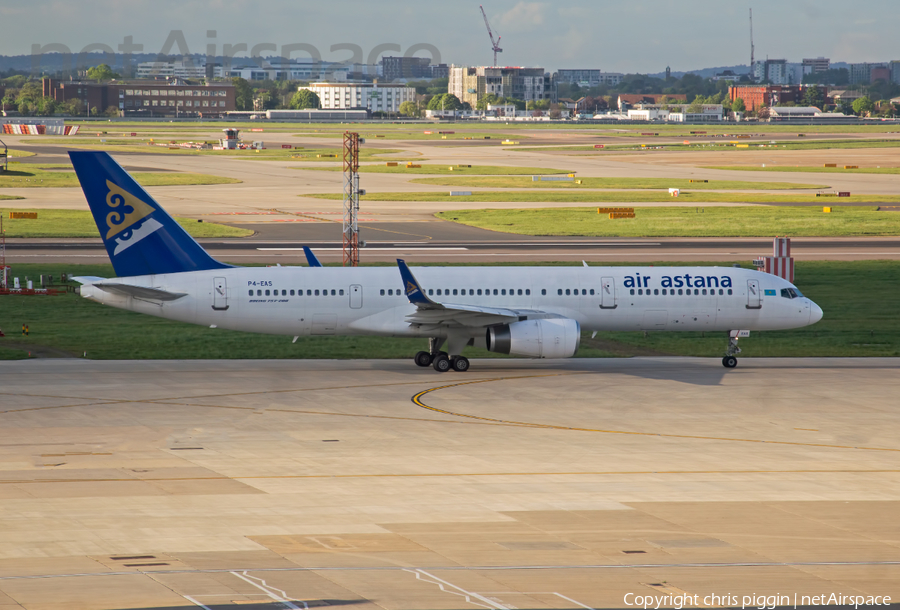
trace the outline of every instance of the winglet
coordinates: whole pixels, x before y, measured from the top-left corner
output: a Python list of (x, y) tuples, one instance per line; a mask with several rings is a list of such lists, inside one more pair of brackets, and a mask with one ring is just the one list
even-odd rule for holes
[(303, 246), (303, 250), (305, 254), (309, 267), (320, 267), (324, 266), (321, 263), (308, 246)]
[(411, 303), (417, 305), (423, 305), (440, 306), (427, 296), (403, 259), (397, 259), (398, 265), (403, 282), (406, 295)]

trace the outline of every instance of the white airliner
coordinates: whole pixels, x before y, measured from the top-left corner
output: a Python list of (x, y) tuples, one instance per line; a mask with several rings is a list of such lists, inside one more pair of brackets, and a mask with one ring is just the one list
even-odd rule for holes
[(823, 310), (783, 278), (752, 270), (727, 267), (425, 267), (412, 270), (400, 259), (396, 268), (372, 267), (340, 268), (322, 267), (307, 248), (310, 267), (235, 267), (213, 260), (106, 152), (82, 151), (69, 153), (118, 278), (79, 277), (81, 296), (114, 307), (215, 328), (299, 337), (309, 335), (366, 335), (428, 338), (428, 348), (415, 355), (415, 364), (440, 371), (467, 371), (470, 362), (462, 355), (466, 346), (475, 345), (493, 352), (536, 358), (567, 358), (575, 355), (583, 331), (721, 331), (728, 340), (723, 365), (729, 369), (737, 366), (738, 340), (753, 331), (791, 329), (814, 324), (822, 318)]

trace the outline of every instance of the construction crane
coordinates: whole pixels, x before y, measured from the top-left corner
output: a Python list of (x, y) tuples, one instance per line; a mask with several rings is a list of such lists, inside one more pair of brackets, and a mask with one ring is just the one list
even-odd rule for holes
[(494, 57), (493, 66), (497, 67), (497, 53), (502, 52), (502, 48), (499, 47), (501, 36), (498, 35), (497, 39), (495, 42), (492, 31), (487, 18), (486, 14), (482, 5), (480, 7), (489, 36), (492, 44), (492, 48), (494, 53)]
[(749, 9), (750, 29), (750, 35), (751, 53), (750, 64), (751, 74), (752, 74), (755, 61), (755, 51), (753, 39), (753, 33), (752, 12), (752, 8)]

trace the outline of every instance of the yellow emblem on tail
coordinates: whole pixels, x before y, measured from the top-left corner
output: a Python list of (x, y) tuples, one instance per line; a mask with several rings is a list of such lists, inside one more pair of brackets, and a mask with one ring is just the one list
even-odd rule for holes
[(416, 285), (411, 282), (407, 281), (407, 287), (406, 291), (407, 295), (414, 293), (417, 289)]
[[(108, 239), (120, 233), (155, 211), (153, 207), (108, 180), (105, 182), (110, 190), (106, 198), (107, 205), (111, 208), (120, 208), (108, 213), (106, 220), (109, 228), (105, 238)], [(130, 207), (132, 211), (126, 213), (125, 209)]]

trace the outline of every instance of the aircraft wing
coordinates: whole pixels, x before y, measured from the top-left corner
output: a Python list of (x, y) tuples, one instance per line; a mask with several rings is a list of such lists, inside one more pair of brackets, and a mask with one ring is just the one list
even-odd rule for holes
[(397, 259), (406, 294), (410, 302), (416, 306), (416, 311), (404, 317), (411, 324), (436, 325), (458, 324), (464, 326), (487, 326), (515, 322), (525, 318), (533, 319), (540, 318), (555, 318), (560, 316), (538, 310), (477, 306), (460, 304), (438, 303), (430, 299), (421, 287), (404, 260)]
[(91, 284), (95, 287), (108, 292), (139, 298), (162, 301), (173, 301), (186, 296), (186, 293), (175, 293), (157, 288), (138, 286), (116, 283), (101, 283)]

